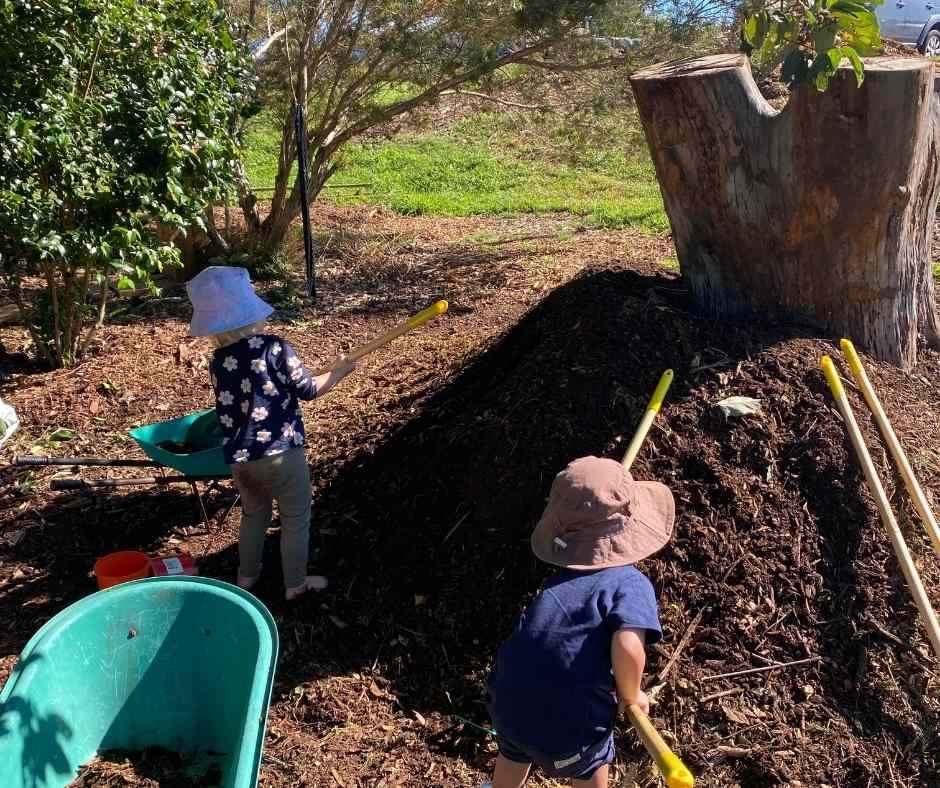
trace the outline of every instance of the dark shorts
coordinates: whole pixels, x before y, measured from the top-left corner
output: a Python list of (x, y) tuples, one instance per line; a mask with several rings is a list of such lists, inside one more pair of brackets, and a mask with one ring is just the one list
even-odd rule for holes
[(597, 742), (565, 755), (549, 755), (498, 734), (497, 741), (500, 754), (508, 760), (522, 764), (535, 764), (549, 777), (559, 779), (569, 779), (586, 780), (591, 778), (602, 766), (611, 764), (614, 760), (615, 750), (612, 731)]

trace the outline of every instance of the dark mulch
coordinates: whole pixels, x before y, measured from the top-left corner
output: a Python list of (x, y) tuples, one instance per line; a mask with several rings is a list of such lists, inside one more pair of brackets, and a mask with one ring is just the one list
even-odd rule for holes
[[(259, 592), (277, 618), (282, 646), (260, 783), (265, 786), (470, 786), (482, 778), (493, 761), (493, 742), (455, 716), (486, 725), (483, 685), (491, 656), (548, 570), (532, 558), (526, 543), (555, 473), (576, 456), (621, 453), (663, 368), (674, 368), (677, 382), (633, 471), (671, 484), (680, 514), (673, 543), (643, 566), (659, 592), (666, 639), (649, 654), (649, 687), (659, 686), (653, 717), (705, 786), (939, 786), (937, 668), (821, 376), (817, 358), (835, 347), (798, 330), (704, 321), (690, 314), (680, 279), (655, 267), (669, 247), (617, 232), (534, 242), (565, 250), (548, 269), (521, 239), (427, 253), (468, 226), (437, 221), (437, 227), (379, 217), (378, 232), (395, 222), (398, 253), (372, 262), (368, 278), (341, 250), (327, 279), (329, 312), (306, 311), (283, 331), (315, 362), (405, 313), (399, 293), (411, 293), (415, 307), (442, 294), (452, 299), (451, 315), (379, 358), (307, 413), (316, 483), (317, 566), (331, 575), (331, 590), (290, 607), (281, 602), (275, 539)], [(35, 626), (90, 589), (86, 574), (93, 556), (110, 547), (203, 549), (202, 572), (227, 579), (235, 575), (235, 515), (211, 538), (196, 533), (197, 517), (184, 493), (140, 492), (90, 500), (49, 497), (42, 476), (11, 473), (0, 503), (0, 534), (20, 534), (0, 548), (6, 584), (0, 591), (2, 665), (7, 668)], [(98, 360), (70, 374), (23, 372), (10, 399), (26, 406), (27, 429), (35, 433), (81, 418), (81, 441), (116, 454), (130, 451), (115, 432), (134, 422), (175, 415), (205, 403), (205, 372), (184, 338), (183, 324), (171, 320), (110, 332)], [(914, 376), (872, 363), (869, 371), (927, 489), (940, 493), (937, 435), (939, 358), (929, 351)], [(940, 571), (856, 397), (852, 397), (929, 589), (937, 589)], [(619, 784), (656, 785), (633, 733), (620, 727)], [(727, 421), (714, 403), (733, 394), (761, 399), (763, 414)], [(96, 393), (134, 341), (145, 372), (124, 369), (116, 394)], [(711, 680), (716, 674), (812, 658), (812, 662), (745, 677)], [(368, 283), (356, 293), (340, 269)], [(664, 678), (658, 679), (683, 639), (687, 643)], [(102, 398), (97, 417), (86, 412), (92, 395)], [(208, 501), (216, 512), (228, 501), (224, 493)], [(571, 279), (581, 256), (590, 264)]]
[(216, 788), (221, 785), (222, 771), (217, 762), (201, 763), (199, 757), (190, 757), (158, 748), (151, 748), (140, 752), (113, 750), (103, 752), (90, 763), (82, 767), (78, 775), (68, 788)]

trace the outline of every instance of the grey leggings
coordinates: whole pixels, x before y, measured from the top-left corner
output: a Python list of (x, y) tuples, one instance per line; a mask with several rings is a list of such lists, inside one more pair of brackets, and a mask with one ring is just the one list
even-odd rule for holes
[(239, 575), (244, 579), (257, 578), (260, 573), (265, 533), (271, 522), (273, 500), (277, 500), (281, 522), (280, 544), (285, 587), (290, 590), (305, 584), (308, 556), (311, 509), (311, 489), (310, 476), (304, 449), (298, 446), (282, 454), (232, 466), (233, 477), (241, 495), (242, 513), (239, 540)]

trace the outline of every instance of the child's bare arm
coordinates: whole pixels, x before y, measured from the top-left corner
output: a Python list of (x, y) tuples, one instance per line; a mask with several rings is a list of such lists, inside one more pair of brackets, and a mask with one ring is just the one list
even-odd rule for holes
[(330, 390), (335, 385), (355, 369), (355, 365), (351, 362), (344, 360), (328, 372), (313, 378), (316, 388), (316, 397), (322, 396)]
[(343, 359), (339, 362), (328, 372), (314, 377), (303, 364), (292, 347), (283, 340), (277, 344), (276, 362), (278, 373), (282, 382), (287, 385), (289, 389), (298, 400), (310, 400), (324, 395), (341, 380), (355, 369), (355, 365)]
[(641, 681), (645, 666), (645, 630), (625, 628), (618, 631), (613, 635), (611, 645), (611, 659), (619, 698), (622, 706), (637, 704), (645, 713), (649, 712), (649, 704), (646, 694), (641, 688)]

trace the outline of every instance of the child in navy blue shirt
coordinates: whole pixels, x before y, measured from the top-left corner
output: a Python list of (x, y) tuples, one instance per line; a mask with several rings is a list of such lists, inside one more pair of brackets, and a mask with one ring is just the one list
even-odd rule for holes
[(277, 500), (281, 522), (281, 554), (286, 596), (289, 601), (310, 590), (321, 590), (328, 584), (325, 577), (307, 574), (312, 487), (304, 449), (304, 431), (300, 401), (322, 396), (355, 367), (343, 361), (324, 375), (311, 376), (287, 341), (264, 330), (264, 321), (274, 310), (256, 295), (244, 268), (216, 267), (203, 270), (187, 286), (194, 309), (190, 332), (194, 336), (211, 336), (217, 347), (211, 359), (210, 375), (215, 395), (215, 407), (223, 433), (223, 452), (241, 496), (242, 516), (240, 525), (238, 586), (250, 590), (259, 579), (265, 534), (271, 520), (273, 502)]
[(635, 703), (647, 713), (648, 700), (640, 685), (645, 665), (645, 645), (654, 643), (662, 637), (653, 587), (647, 578), (631, 565), (661, 548), (670, 538), (675, 516), (674, 499), (666, 486), (651, 482), (637, 482), (614, 460), (589, 457), (573, 461), (554, 481), (546, 509), (532, 536), (532, 548), (537, 558), (563, 568), (550, 578), (522, 615), (511, 637), (500, 647), (489, 683), (490, 709), (500, 747), (491, 788), (521, 788), (533, 763), (551, 777), (572, 780), (573, 785), (605, 788), (615, 752), (612, 731), (619, 709)]

